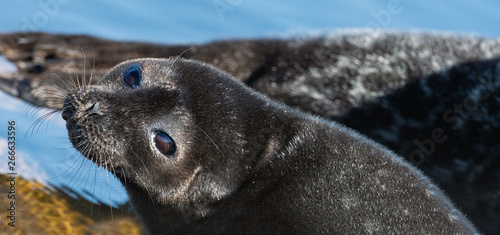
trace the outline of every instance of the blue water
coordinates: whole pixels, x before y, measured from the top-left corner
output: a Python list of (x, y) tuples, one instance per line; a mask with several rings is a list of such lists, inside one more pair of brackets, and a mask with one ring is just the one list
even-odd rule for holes
[(343, 28), (361, 28), (366, 26), (399, 30), (449, 31), (464, 34), (473, 34), (491, 37), (500, 37), (499, 25), (500, 21), (500, 1), (488, 0), (479, 1), (467, 0), (359, 0), (355, 1), (321, 0), (312, 1), (296, 0), (279, 0), (275, 1), (253, 0), (229, 0), (151, 1), (109, 0), (105, 1), (89, 0), (85, 1), (67, 0), (15, 0), (2, 3), (0, 9), (0, 32), (28, 30), (38, 30), (47, 32), (89, 34), (112, 39), (146, 41), (168, 43), (205, 42), (220, 39), (284, 36), (297, 33), (321, 32)]
[[(408, 31), (412, 30), (450, 32), (461, 34), (470, 34), (489, 37), (500, 37), (500, 13), (500, 1), (444, 0), (392, 0), (374, 1), (364, 0), (350, 1), (318, 0), (314, 1), (294, 0), (277, 0), (273, 1), (253, 0), (233, 0), (149, 1), (111, 0), (105, 1), (89, 0), (85, 1), (67, 0), (18, 0), (14, 1), (3, 1), (0, 6), (0, 32), (29, 31), (40, 31), (56, 33), (85, 34), (119, 40), (144, 41), (164, 43), (201, 43), (223, 39), (269, 37), (289, 37), (295, 35), (314, 35), (340, 29), (369, 27)], [(18, 132), (21, 136), (18, 140), (17, 170), (20, 175), (60, 187), (68, 187), (89, 198), (97, 198), (108, 204), (124, 203), (127, 199), (122, 187), (110, 174), (97, 168), (71, 148), (62, 119), (59, 114), (41, 125), (33, 133), (30, 128), (40, 114), (30, 112), (28, 104), (0, 92), (0, 173), (8, 172), (6, 156), (7, 120), (16, 120)], [(0, 72), (13, 70), (12, 66), (0, 61)]]

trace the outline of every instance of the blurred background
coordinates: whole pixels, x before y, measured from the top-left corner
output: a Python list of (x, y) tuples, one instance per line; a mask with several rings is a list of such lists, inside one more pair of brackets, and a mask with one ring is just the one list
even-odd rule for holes
[(32, 30), (56, 33), (79, 34), (88, 34), (111, 39), (156, 42), (161, 43), (201, 43), (221, 39), (287, 36), (299, 34), (316, 34), (328, 31), (349, 28), (362, 28), (366, 27), (408, 31), (412, 30), (441, 31), (495, 37), (500, 36), (498, 26), (500, 19), (498, 12), (500, 2), (492, 0), (477, 1), (469, 0), (379, 0), (375, 1), (363, 0), (348, 1), (330, 0), (305, 1), (299, 0), (276, 1), (252, 0), (211, 0), (165, 1), (156, 0), (139, 2), (127, 0), (98, 1), (94, 0), (85, 1), (65, 0), (21, 0), (17, 1), (4, 1), (0, 10), (0, 32)]
[[(489, 37), (500, 37), (500, 22), (500, 1), (444, 0), (379, 0), (375, 1), (361, 0), (352, 1), (322, 0), (313, 1), (289, 0), (266, 1), (262, 0), (235, 0), (147, 1), (114, 0), (104, 1), (90, 0), (86, 1), (64, 0), (18, 0), (16, 1), (2, 1), (0, 9), (0, 33), (35, 31), (69, 34), (84, 34), (116, 40), (150, 42), (168, 44), (205, 43), (218, 40), (258, 38), (289, 38), (295, 36), (319, 36), (326, 33), (362, 30), (373, 28), (407, 32), (414, 31), (448, 33)], [(115, 207), (127, 202), (127, 196), (119, 182), (110, 174), (96, 167), (80, 155), (71, 147), (62, 118), (58, 114), (45, 121), (40, 125), (34, 125), (39, 117), (48, 111), (34, 109), (27, 104), (0, 91), (0, 174), (7, 174), (7, 120), (16, 120), (18, 137), (17, 142), (17, 173), (27, 179), (32, 179), (44, 185), (61, 189), (75, 198), (82, 197), (94, 203), (102, 202)], [(0, 70), (16, 70), (14, 66), (0, 56)]]

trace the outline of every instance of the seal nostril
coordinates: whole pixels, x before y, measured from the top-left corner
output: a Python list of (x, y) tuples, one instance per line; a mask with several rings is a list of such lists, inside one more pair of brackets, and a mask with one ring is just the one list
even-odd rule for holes
[(69, 109), (65, 109), (62, 113), (62, 118), (66, 121), (70, 119), (73, 115), (73, 111), (72, 113)]
[(105, 114), (101, 112), (100, 108), (100, 104), (99, 102), (95, 102), (91, 107), (86, 110), (85, 111), (85, 115), (88, 116), (97, 115), (101, 116)]
[(29, 73), (33, 73), (37, 74), (41, 73), (45, 71), (45, 67), (41, 65), (37, 64), (38, 65), (34, 65), (30, 68), (29, 68), (27, 72)]

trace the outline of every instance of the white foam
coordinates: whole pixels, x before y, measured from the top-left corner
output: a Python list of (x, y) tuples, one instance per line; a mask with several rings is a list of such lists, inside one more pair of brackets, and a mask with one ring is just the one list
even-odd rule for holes
[[(20, 113), (25, 112), (26, 103), (19, 99), (15, 98), (12, 96), (0, 90), (0, 110), (3, 109), (13, 112), (15, 112)], [(5, 113), (5, 110), (1, 112)]]
[[(19, 175), (28, 180), (35, 180), (45, 185), (48, 185), (47, 181), (48, 179), (47, 173), (42, 169), (40, 169), (38, 162), (34, 161), (28, 153), (20, 151), (17, 151), (15, 160), (16, 164), (16, 171)], [(3, 167), (8, 165), (7, 150), (7, 139), (0, 137), (0, 163)], [(0, 169), (0, 174), (4, 174), (11, 173), (6, 166)]]
[(2, 55), (0, 55), (0, 74), (3, 73), (16, 73), (17, 71), (17, 66), (12, 62), (8, 60)]

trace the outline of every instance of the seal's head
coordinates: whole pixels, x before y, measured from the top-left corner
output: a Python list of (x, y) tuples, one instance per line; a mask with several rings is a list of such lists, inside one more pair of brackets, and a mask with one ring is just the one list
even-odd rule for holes
[(187, 210), (191, 209), (195, 215), (202, 216), (210, 211), (207, 205), (229, 195), (236, 190), (250, 173), (252, 168), (258, 160), (257, 156), (266, 149), (257, 136), (248, 136), (249, 132), (244, 129), (245, 122), (253, 122), (260, 111), (252, 107), (263, 107), (263, 99), (244, 96), (258, 96), (234, 80), (228, 75), (210, 66), (197, 62), (179, 59), (139, 59), (124, 62), (111, 69), (97, 85), (79, 87), (68, 94), (64, 103), (63, 117), (66, 121), (69, 137), (74, 147), (86, 157), (114, 173), (124, 184), (132, 200), (152, 200), (156, 206), (165, 206)]

